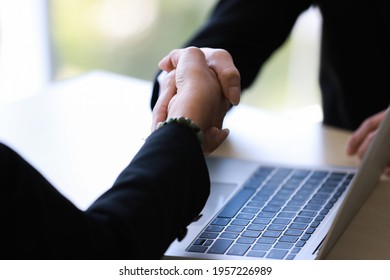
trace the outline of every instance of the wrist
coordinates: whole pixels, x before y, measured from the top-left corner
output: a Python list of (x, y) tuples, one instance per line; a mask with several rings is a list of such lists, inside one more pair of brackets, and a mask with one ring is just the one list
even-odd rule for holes
[(197, 124), (190, 119), (185, 117), (178, 117), (176, 118), (168, 118), (166, 121), (158, 123), (157, 128), (158, 129), (166, 125), (174, 123), (185, 126), (191, 129), (196, 135), (198, 140), (201, 145), (203, 144), (204, 135), (202, 131)]

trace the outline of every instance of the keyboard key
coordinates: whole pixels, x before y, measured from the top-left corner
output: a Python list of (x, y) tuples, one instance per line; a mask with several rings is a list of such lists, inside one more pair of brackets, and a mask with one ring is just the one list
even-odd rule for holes
[(207, 232), (219, 232), (223, 231), (224, 227), (223, 226), (219, 226), (212, 225), (208, 226), (205, 230)]
[(252, 224), (250, 225), (249, 225), (247, 229), (249, 230), (258, 231), (263, 231), (266, 227), (266, 225), (262, 224)]
[(269, 205), (265, 206), (262, 210), (262, 211), (267, 212), (279, 212), (281, 208), (282, 207), (276, 206)]
[(314, 232), (316, 228), (311, 227), (307, 229), (306, 232), (307, 234), (311, 234), (314, 233)]
[(224, 218), (216, 218), (216, 220), (215, 218), (211, 224), (215, 225), (226, 226), (230, 221), (230, 219)]
[(276, 218), (271, 222), (275, 224), (288, 225), (290, 222), (291, 224), (291, 219), (283, 218)]
[(270, 218), (257, 218), (253, 220), (253, 223), (258, 224), (268, 224), (270, 223), (272, 219)]
[(283, 209), (283, 211), (292, 212), (299, 212), (301, 209), (301, 207), (297, 206), (285, 206)]
[(324, 209), (331, 209), (333, 207), (334, 203), (335, 202), (331, 202), (327, 203), (324, 207)]
[(270, 225), (269, 225), (268, 229), (270, 230), (279, 231), (283, 231), (286, 227), (285, 225), (281, 224), (272, 224)]
[(226, 227), (225, 231), (232, 232), (241, 232), (243, 231), (245, 227), (243, 226), (230, 226)]
[(293, 212), (286, 212), (282, 211), (284, 212), (280, 212), (277, 216), (281, 218), (294, 218), (296, 214)]
[(329, 211), (328, 209), (324, 209), (322, 210), (321, 210), (319, 214), (322, 215), (327, 215)]
[(273, 218), (275, 215), (275, 213), (269, 212), (261, 212), (256, 216), (259, 218)]
[(208, 232), (204, 232), (198, 237), (206, 239), (215, 239), (218, 235), (218, 233)]
[(234, 219), (231, 223), (231, 225), (244, 226), (245, 226), (249, 224), (249, 221), (248, 220), (238, 219)]
[(321, 221), (315, 221), (311, 223), (310, 226), (310, 227), (315, 228), (317, 228), (319, 226), (320, 222)]
[(256, 238), (260, 236), (260, 232), (258, 231), (247, 230), (245, 231), (241, 234), (241, 236), (246, 237)]
[(258, 243), (267, 244), (274, 244), (276, 242), (277, 238), (265, 237), (260, 237), (258, 241), (257, 241)]
[(247, 206), (261, 208), (263, 205), (264, 207), (265, 201), (261, 202), (262, 201), (256, 201), (250, 200), (252, 201), (248, 202)]
[(237, 219), (240, 219), (251, 220), (255, 217), (253, 216), (255, 215), (251, 214), (242, 213), (237, 215)]
[(302, 249), (299, 247), (294, 247), (293, 250), (292, 248), (290, 252), (294, 254), (296, 254)]
[(295, 218), (294, 221), (294, 222), (308, 224), (312, 221), (312, 218), (308, 217), (299, 217), (299, 216)]
[(298, 237), (296, 236), (287, 235), (283, 235), (279, 240), (282, 242), (295, 243), (298, 239)]
[(275, 244), (274, 248), (279, 249), (284, 249), (288, 250), (292, 248), (293, 246), (293, 244), (291, 243), (279, 242)]
[(245, 254), (248, 250), (250, 246), (248, 245), (238, 244), (234, 244), (229, 250), (227, 253), (227, 255), (232, 255), (241, 256), (245, 255)]
[(193, 244), (194, 245), (203, 245), (201, 244), (205, 243), (206, 239), (198, 239), (194, 241)]
[(254, 250), (267, 251), (271, 249), (272, 245), (268, 244), (255, 244), (252, 248), (252, 250)]
[(232, 200), (228, 202), (228, 203), (224, 208), (219, 214), (218, 217), (221, 218), (233, 218), (242, 207), (254, 193), (255, 191), (254, 189), (244, 188), (239, 192), (238, 192)]
[(267, 201), (268, 201), (271, 196), (271, 194), (270, 194), (259, 193), (255, 195), (251, 200), (251, 202), (254, 202), (258, 204), (256, 205), (261, 205), (258, 207), (260, 207), (264, 206)]
[(311, 234), (304, 234), (301, 238), (300, 240), (303, 241), (307, 241), (311, 236)]
[(248, 252), (247, 256), (250, 257), (254, 257), (261, 258), (265, 256), (266, 252), (264, 251), (255, 251), (251, 250), (253, 251)]
[(307, 224), (299, 223), (295, 223), (295, 222), (289, 225), (290, 230), (291, 229), (299, 229), (303, 230), (307, 228), (308, 225)]
[(277, 207), (280, 209), (282, 205), (283, 206), (286, 203), (287, 199), (281, 199), (274, 196), (272, 200), (268, 202), (268, 206), (272, 206)]
[(325, 198), (313, 198), (308, 202), (311, 204), (315, 204), (323, 206), (322, 205), (328, 200)]
[(284, 189), (280, 189), (276, 194), (274, 197), (280, 198), (289, 199), (294, 192), (294, 190)]
[(245, 237), (241, 237), (239, 238), (238, 238), (236, 242), (238, 243), (247, 244), (252, 244), (257, 240), (254, 238)]
[(290, 254), (284, 259), (288, 260), (292, 260), (297, 256), (294, 254)]
[(319, 199), (325, 201), (330, 197), (330, 195), (326, 193), (318, 193), (314, 195), (313, 198), (314, 199)]
[(291, 222), (292, 219), (282, 218), (275, 218), (273, 221), (274, 224), (278, 224), (287, 225)]
[(259, 208), (251, 207), (245, 207), (240, 211), (243, 213), (257, 214), (259, 212)]
[(274, 231), (269, 230), (265, 231), (262, 235), (264, 237), (269, 237), (276, 238), (280, 236), (281, 234), (282, 233), (278, 231)]
[(226, 251), (230, 246), (233, 242), (232, 240), (224, 239), (217, 239), (208, 251), (207, 253), (216, 254), (224, 254)]
[(311, 178), (322, 179), (326, 177), (329, 173), (330, 172), (324, 171), (314, 171), (310, 177)]
[(298, 236), (302, 235), (303, 231), (304, 230), (294, 229), (289, 229), (285, 231), (285, 235)]
[(311, 211), (301, 211), (300, 213), (299, 211), (299, 216), (312, 217), (316, 216), (317, 212)]
[(305, 210), (318, 211), (322, 208), (322, 205), (312, 204), (307, 204), (304, 208)]
[(188, 251), (191, 252), (201, 253), (205, 253), (208, 247), (196, 245), (192, 245), (194, 246), (190, 246), (190, 248), (188, 248)]
[(315, 217), (315, 221), (321, 221), (326, 217), (323, 215), (317, 215), (319, 216)]
[(239, 235), (238, 233), (228, 232), (224, 232), (223, 233), (222, 232), (220, 236), (221, 238), (230, 239), (236, 239)]
[(256, 189), (260, 187), (263, 182), (264, 178), (252, 178), (250, 179), (244, 184), (244, 188), (249, 188)]
[(292, 200), (289, 202), (288, 202), (287, 206), (301, 207), (302, 206), (306, 204), (306, 200), (302, 199), (295, 199), (297, 200)]
[(274, 249), (270, 251), (266, 257), (266, 258), (275, 259), (283, 259), (286, 255), (288, 252), (289, 251), (285, 250)]

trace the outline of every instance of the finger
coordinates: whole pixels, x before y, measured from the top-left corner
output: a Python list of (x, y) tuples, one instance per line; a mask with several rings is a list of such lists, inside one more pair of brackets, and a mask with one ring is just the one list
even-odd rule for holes
[(215, 127), (212, 127), (204, 133), (203, 148), (203, 152), (206, 156), (207, 155), (211, 153), (222, 144), (223, 141), (227, 138), (229, 134), (229, 130), (227, 129), (219, 129)]
[(226, 99), (225, 99), (221, 102), (224, 102), (223, 106), (221, 110), (217, 115), (214, 124), (214, 126), (220, 129), (222, 129), (223, 123), (225, 117), (227, 112), (229, 111), (231, 107), (231, 103)]
[(353, 155), (357, 153), (359, 149), (359, 148), (365, 140), (368, 134), (377, 129), (384, 116), (384, 112), (381, 112), (371, 117), (363, 122), (361, 126), (354, 132), (348, 140), (346, 147), (346, 153), (349, 155)]
[(370, 145), (376, 134), (376, 131), (369, 133), (358, 148), (356, 153), (360, 159), (363, 159), (366, 153), (369, 148)]
[(217, 75), (224, 93), (224, 96), (229, 100), (232, 105), (238, 105), (240, 101), (241, 90), (240, 75), (238, 70), (235, 66), (232, 58), (230, 54), (226, 51), (222, 49), (200, 48), (205, 53), (209, 67), (215, 71)]
[[(205, 55), (199, 48), (195, 47), (188, 47), (184, 49), (176, 49), (172, 51), (159, 62), (159, 67), (163, 70), (169, 72), (177, 68), (179, 63), (187, 64), (188, 60), (191, 60), (191, 64), (193, 64), (197, 63), (202, 64), (203, 67), (207, 66), (206, 63)], [(198, 57), (198, 59), (194, 59), (194, 57)]]
[(174, 50), (173, 50), (167, 55), (159, 62), (159, 67), (163, 70), (169, 72), (176, 68), (177, 66), (177, 59), (173, 60), (171, 59), (174, 55), (174, 57), (178, 57), (182, 51), (182, 49), (176, 49)]
[(176, 93), (175, 78), (175, 71), (171, 71), (171, 72), (167, 74), (162, 82), (160, 92), (160, 94), (155, 106), (153, 109), (152, 114), (153, 118), (152, 123), (152, 130), (153, 132), (156, 128), (159, 122), (165, 121), (167, 119), (168, 109), (169, 103)]

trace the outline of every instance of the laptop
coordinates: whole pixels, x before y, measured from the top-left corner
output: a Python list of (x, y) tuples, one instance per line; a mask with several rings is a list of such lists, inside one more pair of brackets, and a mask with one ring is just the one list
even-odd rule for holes
[(280, 166), (259, 162), (221, 157), (207, 157), (207, 162), (211, 180), (211, 192), (208, 200), (198, 219), (189, 226), (187, 236), (181, 241), (174, 241), (165, 254), (165, 258), (210, 259), (234, 260), (253, 259), (310, 260), (325, 258), (332, 247), (360, 208), (371, 191), (377, 184), (385, 167), (390, 160), (390, 113), (387, 113), (376, 136), (358, 169), (345, 167), (322, 167)]

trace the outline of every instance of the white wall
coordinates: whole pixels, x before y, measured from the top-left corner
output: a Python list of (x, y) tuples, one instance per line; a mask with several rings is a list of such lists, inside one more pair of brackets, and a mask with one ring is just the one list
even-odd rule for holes
[(0, 0), (0, 104), (16, 100), (38, 92), (42, 88), (50, 82), (51, 75), (50, 50), (48, 26), (48, 0)]

